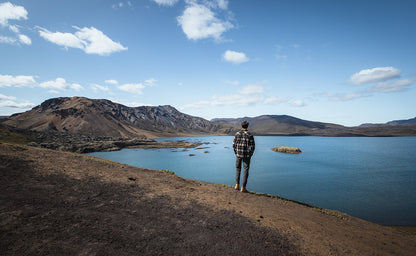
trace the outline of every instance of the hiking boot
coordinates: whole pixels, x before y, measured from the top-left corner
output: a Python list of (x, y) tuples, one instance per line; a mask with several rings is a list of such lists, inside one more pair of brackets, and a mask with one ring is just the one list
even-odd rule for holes
[(242, 186), (241, 188), (241, 192), (247, 193), (248, 192), (246, 188), (247, 187)]
[(236, 184), (235, 186), (235, 190), (239, 190), (240, 188), (239, 189), (239, 184)]

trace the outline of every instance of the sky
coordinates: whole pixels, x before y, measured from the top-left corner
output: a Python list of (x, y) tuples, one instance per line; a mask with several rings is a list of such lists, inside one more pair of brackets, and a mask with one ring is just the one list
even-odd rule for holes
[(107, 99), (130, 107), (170, 105), (187, 114), (208, 119), (250, 117), (265, 115), (290, 115), (301, 119), (355, 126), (364, 123), (384, 123), (389, 121), (414, 118), (416, 114), (416, 1), (410, 0), (230, 0), (38, 0), (0, 1), (0, 116), (24, 112), (50, 98), (79, 96), (97, 99)]

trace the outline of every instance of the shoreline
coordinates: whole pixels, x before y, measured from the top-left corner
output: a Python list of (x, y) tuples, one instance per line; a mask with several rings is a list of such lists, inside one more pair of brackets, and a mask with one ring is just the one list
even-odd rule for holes
[(0, 249), (7, 255), (44, 254), (53, 253), (116, 255), (147, 254), (174, 254), (239, 255), (243, 250), (248, 254), (277, 255), (412, 255), (416, 249), (416, 235), (379, 225), (335, 211), (310, 207), (273, 196), (235, 191), (232, 187), (187, 179), (162, 171), (139, 168), (95, 157), (79, 154), (12, 144), (0, 143), (0, 176), (1, 191), (0, 222), (3, 235), (0, 240)]

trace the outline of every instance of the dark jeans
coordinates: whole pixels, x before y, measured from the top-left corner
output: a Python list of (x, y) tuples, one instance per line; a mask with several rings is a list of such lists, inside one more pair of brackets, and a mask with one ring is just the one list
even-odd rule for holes
[(244, 170), (243, 175), (243, 179), (242, 186), (246, 187), (248, 177), (249, 175), (250, 159), (251, 159), (250, 157), (246, 158), (242, 158), (236, 157), (236, 184), (240, 184), (241, 165), (242, 161), (243, 163), (243, 168)]

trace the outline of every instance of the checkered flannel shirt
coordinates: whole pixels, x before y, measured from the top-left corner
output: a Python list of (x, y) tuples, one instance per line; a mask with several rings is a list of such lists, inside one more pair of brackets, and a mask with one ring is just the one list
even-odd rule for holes
[(254, 152), (255, 148), (255, 142), (252, 134), (245, 129), (242, 129), (236, 133), (233, 142), (233, 148), (235, 153), (237, 157), (242, 158), (247, 158), (252, 156)]

